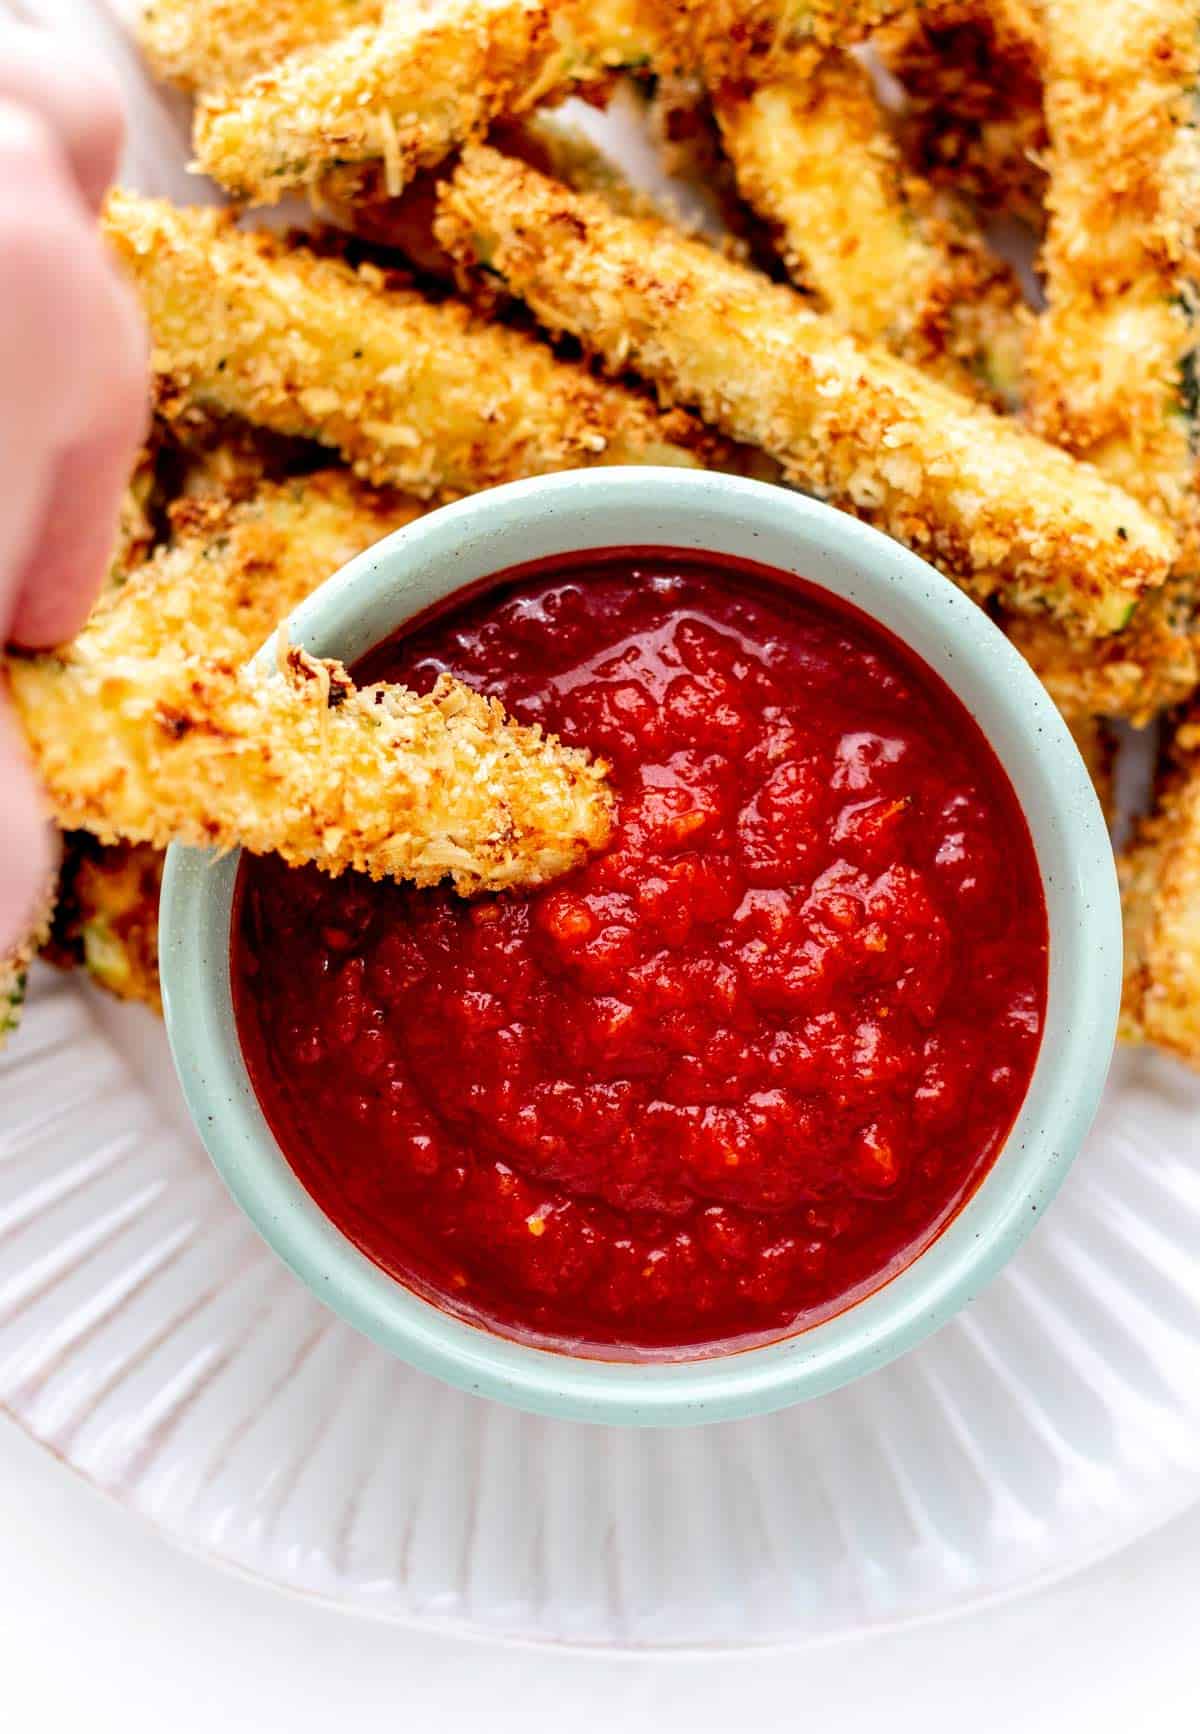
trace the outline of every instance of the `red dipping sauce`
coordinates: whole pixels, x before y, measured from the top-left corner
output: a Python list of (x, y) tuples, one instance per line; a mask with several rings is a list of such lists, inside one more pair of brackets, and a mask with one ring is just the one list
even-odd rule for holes
[(286, 1157), (323, 1212), (378, 1265), (441, 1306), (509, 1336), (612, 1358), (742, 1346), (817, 1323), (896, 1274), (939, 1233), (985, 1175), (1014, 1121), (1033, 1072), (1045, 1016), (1048, 938), (1043, 891), (1027, 826), (1002, 768), (962, 705), (923, 663), (864, 615), (780, 574), (722, 557), (628, 548), (518, 569), (374, 651), (357, 673), (428, 689), (444, 669), (611, 762), (620, 815), (610, 847), (573, 875), (539, 891), (475, 900), (246, 858), (235, 904), (232, 975), (238, 1027), (256, 1093)]

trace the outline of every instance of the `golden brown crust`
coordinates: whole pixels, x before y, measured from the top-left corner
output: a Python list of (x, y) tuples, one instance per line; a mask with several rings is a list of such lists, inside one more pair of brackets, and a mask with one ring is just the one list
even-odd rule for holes
[(336, 170), (343, 198), (353, 183), (381, 172), (386, 192), (395, 197), (419, 169), (436, 166), (464, 141), (480, 136), (494, 120), (524, 115), (540, 102), (630, 68), (670, 73), (693, 67), (713, 86), (748, 75), (803, 45), (855, 41), (896, 9), (895, 0), (448, 0), (436, 11), (398, 9), (267, 67), (244, 83), (204, 95), (197, 112), (195, 140), (198, 163), (239, 198), (271, 203), (289, 191), (317, 186)]
[(218, 657), (89, 657), (86, 633), (59, 657), (10, 658), (8, 672), (11, 695), (55, 818), (64, 829), (83, 828), (107, 842), (126, 840), (276, 852), (293, 865), (312, 861), (333, 875), (349, 868), (429, 886), (449, 878), (461, 893), (538, 883), (578, 864), (606, 840), (612, 813), (601, 766), (533, 730), (507, 723), (500, 706), (447, 679), (425, 698), (396, 687), (355, 688), (341, 667), (290, 648), (273, 671), (245, 671)]
[(9, 688), (55, 818), (64, 829), (86, 829), (105, 842), (189, 843), (277, 852), (291, 862), (315, 861), (331, 873), (353, 868), (430, 885), (448, 875), (462, 892), (536, 882), (575, 865), (606, 838), (611, 808), (601, 766), (534, 729), (508, 724), (500, 706), (447, 679), (425, 698), (396, 687), (355, 688), (339, 665), (285, 649), (275, 670), (240, 671), (243, 660), (272, 626), (338, 564), (420, 510), (412, 501), (379, 496), (337, 472), (262, 487), (233, 505), (203, 499), (176, 507), (173, 540), (104, 600), (78, 639), (54, 655), (9, 658)]
[(120, 999), (140, 1003), (161, 1015), (162, 1006), (158, 959), (158, 907), (165, 852), (146, 844), (100, 844), (86, 832), (71, 832), (64, 839), (61, 892), (50, 938), (40, 954), (59, 968), (83, 967), (98, 986)]
[(1128, 629), (1103, 640), (1080, 638), (1051, 620), (1011, 617), (1003, 623), (1010, 638), (1029, 662), (1069, 721), (1098, 716), (1124, 719), (1139, 727), (1186, 700), (1200, 681), (1200, 643), (1194, 613), (1194, 589), (1191, 581), (1174, 578), (1139, 604)]
[(754, 89), (719, 92), (715, 109), (743, 197), (777, 232), (789, 274), (850, 332), (932, 371), (957, 388), (1010, 409), (1019, 401), (1023, 342), (1022, 301), (1014, 274), (989, 252), (964, 209), (936, 196), (930, 185), (906, 170), (864, 68), (847, 54), (833, 53), (804, 75), (777, 78)]
[(1091, 635), (1117, 630), (1144, 589), (1160, 582), (1173, 550), (1168, 536), (1135, 502), (1088, 469), (875, 347), (859, 344), (789, 291), (654, 222), (617, 217), (596, 199), (578, 195), (485, 147), (471, 147), (442, 189), (438, 238), (465, 267), (483, 265), (524, 298), (547, 327), (571, 331), (615, 369), (633, 366), (669, 397), (695, 408), (730, 436), (764, 447), (798, 484), (853, 511), (941, 562), (980, 597), (998, 591), (1012, 607), (1052, 613)]
[(244, 479), (232, 493), (187, 492), (169, 508), (171, 537), (118, 593), (100, 601), (85, 632), (91, 659), (102, 664), (107, 656), (151, 658), (168, 651), (181, 657), (223, 657), (236, 664), (249, 658), (282, 620), (322, 582), (360, 551), (422, 514), (422, 504), (405, 496), (371, 488), (343, 470), (332, 469), (276, 482)]
[(4, 1047), (19, 1025), (25, 1000), (28, 971), (33, 959), (49, 937), (50, 929), (58, 894), (58, 874), (57, 867), (39, 895), (31, 921), (21, 938), (0, 955), (0, 1050)]
[(189, 399), (275, 430), (337, 447), (364, 477), (429, 496), (467, 492), (523, 476), (605, 462), (684, 463), (721, 457), (721, 446), (684, 412), (659, 412), (646, 398), (557, 357), (537, 339), (488, 323), (457, 302), (432, 303), (412, 288), (391, 284), (375, 266), (353, 267), (267, 235), (238, 232), (225, 214), (205, 209), (184, 210), (122, 192), (110, 197), (105, 227), (141, 294), (153, 335), (152, 366)]
[(1200, 1066), (1200, 713), (1195, 713), (1180, 728), (1163, 763), (1154, 814), (1143, 823), (1133, 845), (1120, 862), (1125, 923), (1126, 954), (1121, 1033), (1126, 1041), (1151, 1042), (1194, 1066)]
[(136, 32), (154, 74), (188, 91), (220, 89), (238, 84), (298, 52), (312, 48), (358, 26), (378, 24), (385, 0), (252, 0), (146, 0)]
[(1200, 47), (1193, 8), (1183, 0), (1046, 0), (1044, 65), (1050, 145), (1049, 225), (1042, 257), (1048, 306), (1030, 338), (1028, 365), (1031, 420), (1044, 435), (1090, 461), (1171, 525), (1180, 541), (1176, 567), (1166, 591), (1137, 610), (1127, 631), (1091, 659), (1085, 648), (1046, 629), (1023, 628), (1024, 648), (1061, 704), (1127, 716), (1139, 723), (1188, 697), (1200, 678), (1195, 610), (1200, 540), (1190, 376), (1194, 348), (1195, 226), (1200, 210), (1200, 159), (1192, 117), (1193, 89), (1200, 75)]
[(904, 88), (906, 103), (897, 128), (910, 163), (933, 184), (984, 209), (1016, 217), (1040, 231), (1044, 216), (1046, 134), (1041, 73), (1042, 37), (1040, 0), (925, 0), (924, 5), (906, 7), (872, 42), (884, 65)]
[(1200, 215), (1200, 138), (1193, 121), (1193, 92), (1200, 78), (1200, 41), (1192, 0), (1046, 0), (1046, 105), (1050, 137), (1049, 223), (1042, 259), (1048, 305), (1029, 346), (1030, 404), (1034, 425), (1048, 437), (1096, 463), (1178, 529), (1183, 571), (1195, 573), (1199, 553), (1191, 371), (1195, 343), (1196, 225)]

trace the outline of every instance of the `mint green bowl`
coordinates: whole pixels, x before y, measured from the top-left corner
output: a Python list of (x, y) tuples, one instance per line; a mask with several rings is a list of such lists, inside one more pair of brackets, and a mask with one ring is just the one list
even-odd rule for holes
[(334, 1227), (296, 1179), (262, 1116), (243, 1063), (234, 1022), (229, 979), (230, 911), (238, 858), (173, 847), (163, 885), (160, 942), (166, 1024), (184, 1094), (201, 1137), (231, 1192), (271, 1246), (322, 1301), (402, 1359), (461, 1388), (543, 1414), (612, 1424), (676, 1425), (742, 1418), (829, 1392), (912, 1348), (973, 1298), (1021, 1244), (1055, 1194), (1093, 1119), (1111, 1057), (1120, 995), (1121, 923), (1112, 851), (1093, 787), (1069, 733), (1035, 677), (986, 615), (922, 559), (851, 517), (788, 490), (714, 473), (664, 468), (612, 468), (562, 474), (499, 487), (433, 513), (373, 546), (324, 584), (287, 622), (290, 640), (351, 663), (415, 615), (476, 580), (529, 560), (609, 546), (672, 546), (746, 557), (806, 579), (860, 607), (912, 647), (965, 703), (997, 751), (1025, 810), (1043, 879), (1051, 929), (1047, 1024), (1034, 1077), (1015, 1126), (984, 1182), (939, 1237), (902, 1272), (839, 1315), (781, 1342), (697, 1360), (608, 1362), (524, 1346), (453, 1317), (388, 1277)]

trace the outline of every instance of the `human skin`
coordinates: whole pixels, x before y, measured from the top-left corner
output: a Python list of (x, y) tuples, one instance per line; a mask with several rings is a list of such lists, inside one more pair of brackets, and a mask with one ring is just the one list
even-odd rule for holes
[[(37, 649), (71, 638), (83, 623), (101, 581), (115, 531), (120, 498), (145, 430), (148, 400), (146, 339), (136, 304), (111, 262), (95, 225), (99, 204), (116, 169), (123, 135), (121, 103), (111, 79), (75, 61), (61, 40), (15, 25), (0, 25), (0, 642)], [(19, 733), (6, 704), (0, 714), (0, 956), (19, 939), (52, 871), (53, 838)]]

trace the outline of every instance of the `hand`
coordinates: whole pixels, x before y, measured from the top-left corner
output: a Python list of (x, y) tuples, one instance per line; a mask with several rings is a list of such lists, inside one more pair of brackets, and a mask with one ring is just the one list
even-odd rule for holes
[[(50, 646), (72, 636), (86, 619), (112, 547), (120, 498), (145, 431), (148, 399), (145, 335), (134, 300), (107, 256), (95, 220), (105, 189), (115, 172), (123, 135), (121, 103), (112, 79), (73, 61), (61, 41), (21, 27), (0, 25), (0, 641), (31, 648)], [(52, 837), (15, 723), (5, 709), (0, 717), (0, 955), (22, 935), (52, 870)]]

